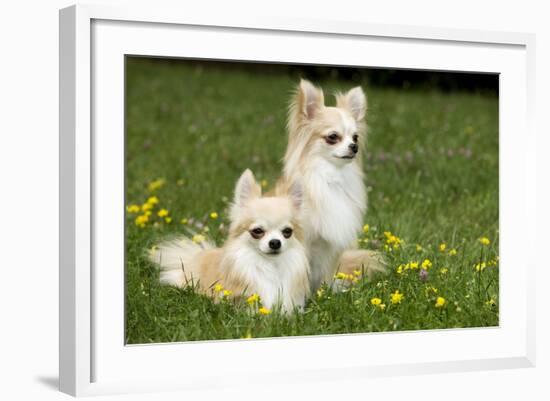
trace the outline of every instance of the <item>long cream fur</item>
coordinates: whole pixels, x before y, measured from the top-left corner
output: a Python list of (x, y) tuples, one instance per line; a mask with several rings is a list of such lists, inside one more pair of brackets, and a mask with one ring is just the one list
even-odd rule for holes
[[(384, 271), (384, 264), (380, 254), (370, 251), (354, 249), (367, 207), (367, 200), (361, 156), (366, 142), (366, 128), (365, 117), (367, 109), (367, 99), (361, 87), (354, 88), (344, 94), (340, 93), (336, 95), (336, 107), (325, 107), (323, 90), (302, 79), (290, 106), (287, 125), (288, 135), (288, 143), (284, 159), (283, 177), (279, 181), (277, 190), (283, 190), (297, 180), (303, 182), (304, 202), (301, 212), (301, 218), (311, 269), (311, 287), (314, 292), (323, 282), (332, 283), (336, 271), (350, 273), (354, 270), (364, 271), (370, 276), (375, 273)], [(357, 142), (359, 150), (353, 159), (344, 158), (350, 154), (349, 148), (355, 135), (359, 136)], [(333, 132), (339, 133), (341, 139), (339, 143), (332, 145), (327, 145), (326, 137)]]
[[(250, 170), (246, 170), (239, 179), (235, 191), (235, 196), (230, 215), (231, 222), (228, 239), (222, 248), (216, 248), (214, 244), (207, 242), (197, 244), (185, 236), (159, 243), (150, 253), (150, 260), (160, 267), (160, 281), (164, 284), (182, 287), (192, 285), (204, 294), (219, 298), (224, 292), (214, 290), (217, 284), (234, 296), (248, 296), (258, 293), (262, 305), (270, 308), (279, 307), (287, 313), (295, 308), (302, 309), (310, 292), (309, 277), (310, 269), (303, 242), (302, 231), (297, 218), (302, 202), (302, 191), (299, 184), (293, 185), (285, 194), (273, 197), (269, 196), (261, 197), (261, 189)], [(256, 227), (262, 227), (266, 233), (260, 238), (256, 240), (249, 231)], [(275, 254), (269, 244), (272, 239), (280, 242), (281, 248)], [(292, 227), (293, 235), (288, 238), (283, 236), (282, 229)]]

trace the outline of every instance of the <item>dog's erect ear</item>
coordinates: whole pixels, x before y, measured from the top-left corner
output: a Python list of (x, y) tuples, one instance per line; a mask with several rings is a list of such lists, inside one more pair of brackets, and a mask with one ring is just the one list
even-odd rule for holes
[(245, 205), (250, 200), (261, 196), (261, 186), (257, 183), (253, 174), (250, 169), (246, 169), (240, 177), (236, 185), (235, 192), (235, 197), (234, 202), (237, 206), (241, 207)]
[(304, 194), (303, 193), (303, 186), (300, 179), (293, 181), (288, 190), (288, 194), (291, 200), (294, 207), (298, 210), (300, 210), (302, 206)]
[(312, 119), (321, 108), (324, 107), (324, 98), (323, 91), (315, 86), (310, 82), (306, 80), (302, 79), (299, 85), (297, 97), (297, 106), (299, 107), (300, 113), (308, 119)]
[(336, 101), (337, 107), (347, 109), (356, 121), (361, 121), (365, 116), (367, 109), (367, 101), (366, 96), (361, 87), (359, 86), (352, 89), (345, 94), (338, 94), (336, 97)]

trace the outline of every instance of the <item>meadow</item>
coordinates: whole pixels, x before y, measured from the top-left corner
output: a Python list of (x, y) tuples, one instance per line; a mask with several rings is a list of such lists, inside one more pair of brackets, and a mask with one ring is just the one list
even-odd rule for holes
[(339, 277), (350, 284), (346, 291), (334, 292), (325, 286), (309, 299), (304, 312), (286, 316), (262, 308), (260, 301), (229, 298), (219, 303), (196, 293), (193, 288), (182, 289), (160, 285), (158, 271), (145, 256), (160, 238), (189, 231), (222, 244), (227, 232), (227, 211), (237, 177), (250, 167), (267, 191), (280, 174), (286, 142), (285, 122), (290, 93), (300, 77), (276, 72), (267, 73), (182, 62), (163, 62), (129, 57), (126, 66), (126, 342), (131, 344), (181, 341), (246, 338), (495, 326), (499, 324), (498, 194), (498, 95), (491, 93), (456, 91), (444, 92), (432, 87), (382, 87), (362, 80), (353, 82), (330, 75), (313, 81), (325, 90), (325, 98), (330, 102), (329, 92), (361, 84), (368, 95), (368, 146), (364, 159), (369, 202), (359, 246), (383, 252), (389, 271), (370, 280), (353, 275)]

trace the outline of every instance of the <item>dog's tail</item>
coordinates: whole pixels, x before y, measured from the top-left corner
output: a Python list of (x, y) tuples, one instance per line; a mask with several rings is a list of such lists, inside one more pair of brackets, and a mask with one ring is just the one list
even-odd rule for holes
[(184, 236), (180, 236), (160, 243), (153, 247), (149, 252), (149, 260), (159, 266), (160, 272), (160, 280), (161, 284), (183, 287), (198, 280), (199, 276), (199, 269), (200, 265), (199, 260), (201, 253), (207, 250), (216, 248), (214, 244), (205, 240), (198, 243)]
[(386, 274), (386, 264), (381, 253), (373, 250), (357, 249), (348, 249), (341, 255), (339, 262), (339, 270), (337, 271), (347, 274), (352, 274), (356, 271), (359, 271), (370, 279), (377, 274)]

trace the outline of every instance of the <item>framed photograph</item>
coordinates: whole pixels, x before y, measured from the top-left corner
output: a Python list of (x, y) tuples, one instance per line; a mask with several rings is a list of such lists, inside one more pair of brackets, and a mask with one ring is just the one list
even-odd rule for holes
[(534, 366), (533, 255), (517, 246), (534, 227), (534, 133), (531, 128), (534, 79), (534, 37), (527, 34), (376, 25), (365, 23), (243, 17), (239, 20), (188, 13), (99, 6), (73, 6), (60, 11), (60, 389), (78, 395), (197, 389), (260, 383), (322, 380)]

